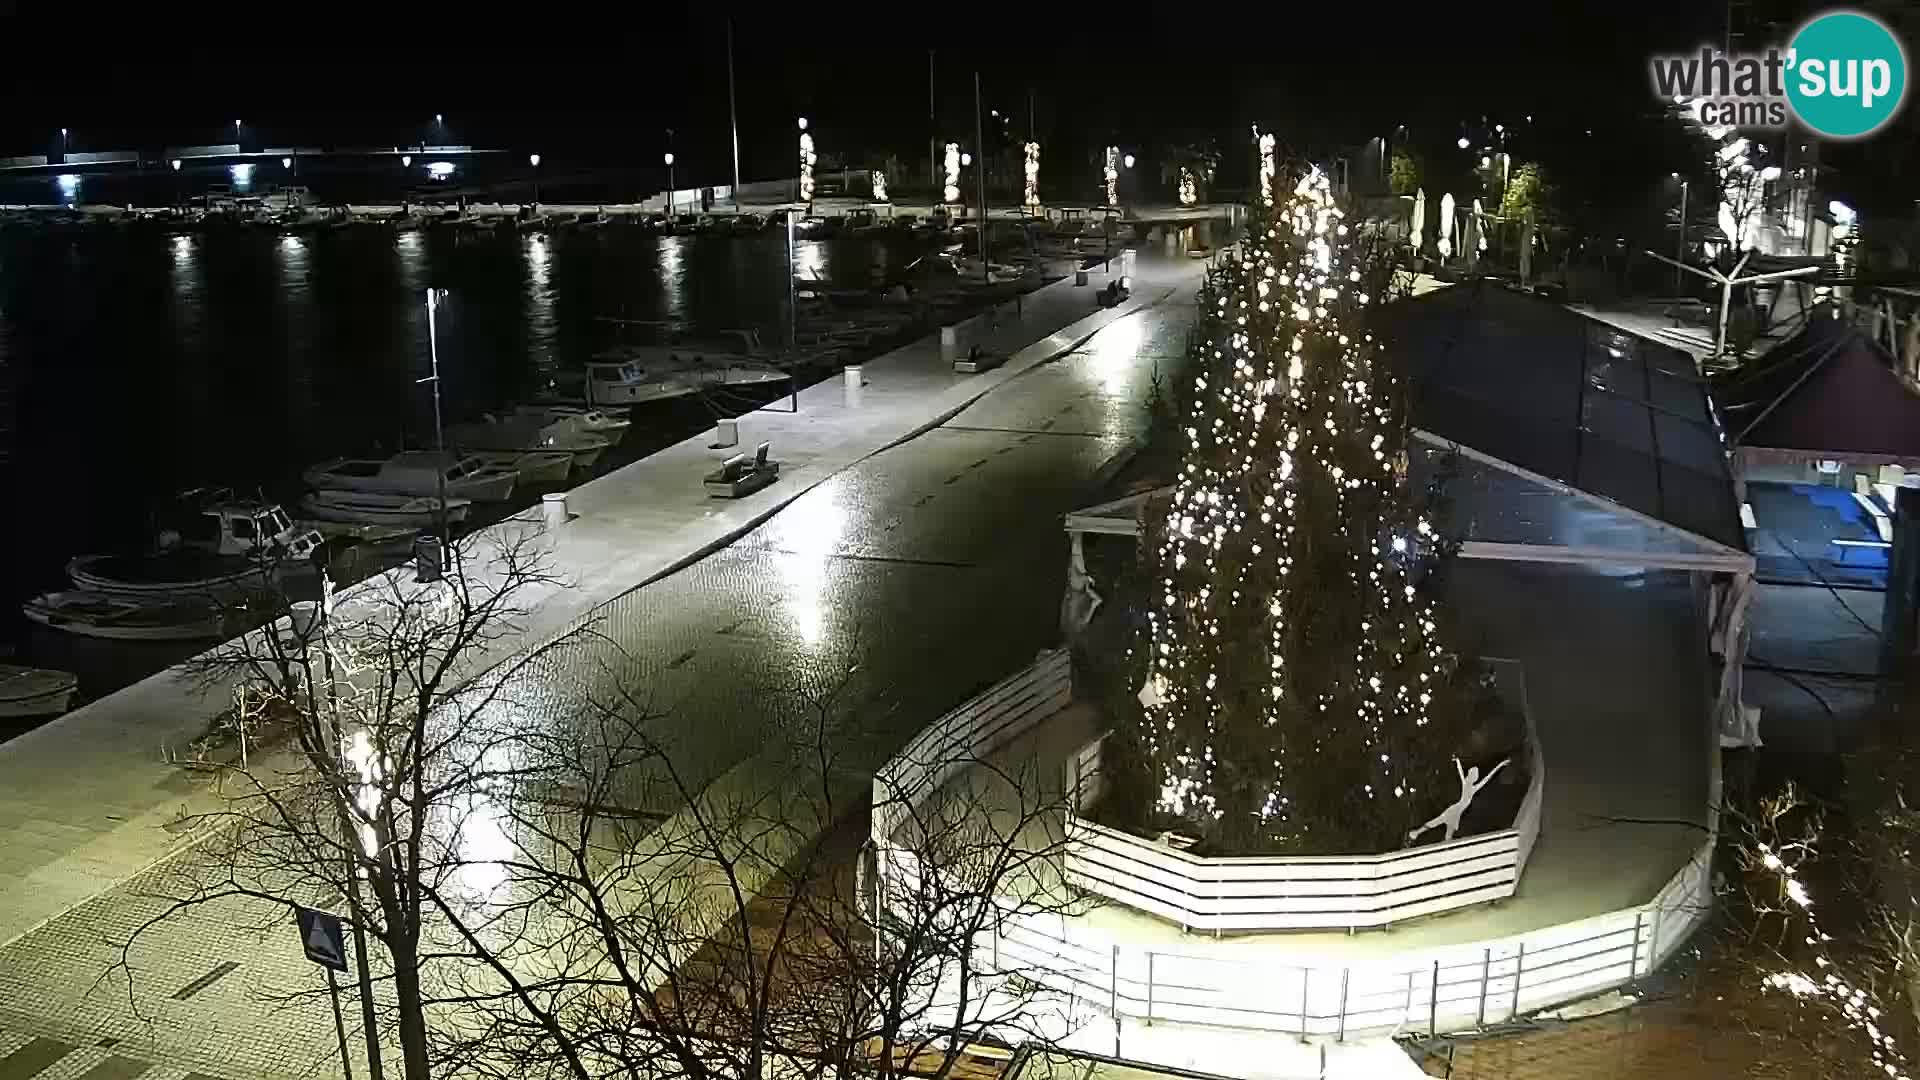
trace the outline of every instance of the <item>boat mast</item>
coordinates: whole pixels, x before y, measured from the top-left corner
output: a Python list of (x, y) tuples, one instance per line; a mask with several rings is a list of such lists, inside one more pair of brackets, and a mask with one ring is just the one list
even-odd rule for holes
[(737, 212), (740, 205), (740, 181), (739, 151), (732, 20), (730, 15), (727, 20), (727, 49), (729, 104), (732, 150), (732, 159), (733, 201)]
[(991, 274), (989, 260), (988, 213), (986, 176), (988, 160), (981, 110), (980, 73), (976, 70), (974, 77), (976, 103), (976, 142), (975, 161), (978, 197), (980, 211), (979, 242), (983, 273), (983, 284), (991, 284)]

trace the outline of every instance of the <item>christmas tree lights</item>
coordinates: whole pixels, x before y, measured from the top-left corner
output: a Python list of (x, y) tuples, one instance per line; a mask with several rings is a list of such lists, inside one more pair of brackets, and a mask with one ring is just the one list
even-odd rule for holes
[(1158, 538), (1150, 617), (1151, 653), (1138, 742), (1152, 771), (1159, 811), (1226, 851), (1362, 851), (1399, 847), (1406, 833), (1446, 802), (1471, 709), (1460, 707), (1457, 655), (1443, 644), (1440, 614), (1421, 586), (1447, 551), (1406, 479), (1403, 400), (1363, 319), (1387, 285), (1333, 203), (1327, 178), (1316, 169), (1305, 174), (1271, 213), (1256, 214), (1235, 260), (1216, 275), (1203, 295), (1199, 366), (1186, 419), (1186, 457)]
[(1023, 205), (1029, 208), (1037, 208), (1040, 204), (1038, 192), (1038, 178), (1040, 167), (1040, 143), (1030, 140), (1024, 147), (1024, 182)]

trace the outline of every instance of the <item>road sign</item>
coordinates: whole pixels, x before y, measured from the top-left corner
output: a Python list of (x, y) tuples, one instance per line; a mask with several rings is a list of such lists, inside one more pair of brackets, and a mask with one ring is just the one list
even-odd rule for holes
[(336, 971), (345, 972), (347, 967), (341, 918), (326, 912), (302, 907), (296, 909), (296, 916), (305, 955), (311, 961)]

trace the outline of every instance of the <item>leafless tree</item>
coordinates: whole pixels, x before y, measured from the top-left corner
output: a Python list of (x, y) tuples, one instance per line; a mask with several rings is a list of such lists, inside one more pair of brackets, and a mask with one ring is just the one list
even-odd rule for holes
[(290, 603), (284, 593), (273, 597), (279, 619), (230, 641), (191, 663), (206, 685), (231, 692), (233, 702), (206, 741), (236, 740), (244, 753), (202, 758), (225, 798), (191, 823), (207, 837), (192, 858), (175, 862), (163, 911), (137, 928), (121, 950), (122, 967), (134, 942), (176, 913), (233, 899), (264, 901), (274, 911), (309, 905), (337, 912), (353, 926), (361, 980), (390, 984), (383, 1023), (397, 1028), (407, 1080), (429, 1076), (427, 1016), (433, 995), (420, 978), (429, 961), (424, 927), (439, 895), (460, 889), (471, 862), (458, 847), (458, 821), (489, 789), (511, 780), (515, 766), (490, 753), (484, 737), (504, 694), (542, 651), (527, 652), (489, 672), (498, 647), (521, 634), (526, 603), (557, 581), (546, 568), (537, 531), (512, 531), (458, 545), (441, 581), (422, 582), (403, 569), (313, 603)]

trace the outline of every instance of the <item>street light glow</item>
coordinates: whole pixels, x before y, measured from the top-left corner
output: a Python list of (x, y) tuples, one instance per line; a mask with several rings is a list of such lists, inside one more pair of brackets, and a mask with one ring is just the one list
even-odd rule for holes
[(808, 128), (808, 120), (806, 117), (802, 116), (798, 118), (798, 129), (804, 131)]
[(1134, 167), (1135, 163), (1135, 157), (1131, 154), (1126, 154), (1123, 159), (1124, 168), (1130, 169)]
[(291, 157), (282, 157), (281, 162), (284, 169), (290, 169), (292, 165), (293, 161)]
[(536, 168), (540, 165), (541, 159), (541, 155), (537, 153), (533, 153), (529, 155), (529, 165)]
[(439, 113), (435, 113), (435, 124), (443, 124), (444, 120), (443, 115)]
[(176, 158), (171, 160), (170, 164), (172, 169), (175, 171), (179, 171), (181, 169), (182, 163), (181, 159)]
[(972, 155), (964, 151), (960, 156), (960, 163), (962, 167), (970, 167), (972, 163)]
[(673, 153), (669, 151), (664, 154), (663, 157), (664, 164), (670, 166), (675, 163), (675, 157)]
[(403, 167), (404, 168), (410, 167), (411, 163), (411, 155), (403, 155), (401, 159)]
[(1462, 150), (1468, 149), (1470, 145), (1470, 140), (1462, 135), (1457, 141), (1457, 147)]

